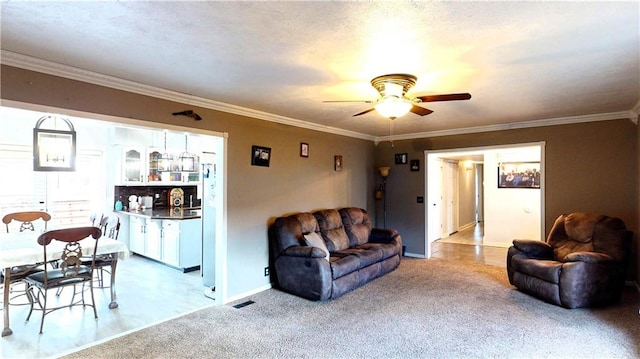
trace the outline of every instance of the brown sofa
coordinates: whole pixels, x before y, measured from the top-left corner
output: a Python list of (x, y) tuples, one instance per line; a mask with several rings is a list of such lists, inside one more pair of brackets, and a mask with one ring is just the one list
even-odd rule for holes
[(622, 220), (603, 215), (587, 213), (561, 214), (556, 220), (545, 242), (530, 240), (514, 240), (507, 254), (507, 270), (510, 283), (519, 290), (553, 304), (568, 308), (605, 306), (616, 302), (620, 299), (626, 276), (627, 265), (631, 248), (632, 232), (627, 230)]
[(300, 213), (277, 218), (270, 227), (270, 252), (273, 275), (274, 287), (295, 295), (312, 300), (326, 300), (336, 298), (360, 286), (395, 269), (400, 263), (402, 251), (402, 239), (396, 230), (372, 228), (367, 211), (359, 208), (349, 208), (320, 210), (312, 213)]

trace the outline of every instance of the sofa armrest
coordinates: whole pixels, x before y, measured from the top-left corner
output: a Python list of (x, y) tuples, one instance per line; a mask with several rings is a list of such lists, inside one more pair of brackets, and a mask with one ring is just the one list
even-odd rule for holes
[(513, 242), (513, 246), (520, 251), (526, 256), (531, 258), (544, 259), (553, 259), (553, 248), (547, 243), (535, 240), (519, 239), (514, 239)]
[(310, 258), (325, 258), (327, 254), (325, 251), (317, 247), (309, 246), (293, 246), (286, 249), (282, 254), (286, 256), (301, 257)]
[(600, 263), (615, 262), (614, 258), (607, 254), (598, 252), (587, 252), (583, 251), (581, 252), (574, 252), (567, 255), (563, 260), (565, 262), (581, 262), (596, 263)]
[(289, 248), (283, 253), (275, 259), (274, 264), (276, 279), (276, 285), (287, 292), (312, 300), (326, 300), (331, 297), (332, 285), (332, 274), (330, 262), (325, 259), (324, 251), (318, 248), (306, 246), (295, 246)]
[(394, 229), (386, 228), (372, 228), (368, 241), (368, 242), (373, 243), (388, 243), (392, 242), (394, 238), (398, 236), (398, 231)]

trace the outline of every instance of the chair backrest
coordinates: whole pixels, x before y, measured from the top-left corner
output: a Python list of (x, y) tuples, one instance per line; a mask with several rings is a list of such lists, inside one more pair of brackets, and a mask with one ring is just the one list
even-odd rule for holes
[(556, 260), (562, 261), (569, 253), (584, 251), (606, 253), (618, 261), (624, 263), (628, 258), (631, 236), (624, 223), (621, 219), (599, 214), (576, 212), (574, 213), (560, 215), (556, 220), (547, 238), (547, 243), (553, 247)]
[(106, 232), (103, 229), (103, 234), (107, 236), (109, 238), (117, 240), (118, 238), (120, 227), (120, 221), (118, 216), (114, 216), (109, 219), (105, 226)]
[(22, 212), (16, 212), (7, 214), (3, 217), (2, 221), (6, 226), (6, 230), (9, 234), (9, 224), (13, 221), (21, 222), (19, 231), (21, 232), (27, 230), (35, 231), (35, 228), (33, 222), (40, 219), (44, 220), (44, 229), (47, 230), (47, 222), (51, 220), (51, 216), (47, 212), (41, 211), (26, 211)]
[[(47, 252), (47, 246), (53, 241), (58, 241), (66, 243), (59, 261), (59, 266), (62, 270), (65, 278), (73, 277), (77, 275), (82, 265), (81, 257), (83, 256), (82, 249), (79, 242), (86, 238), (91, 237), (96, 240), (92, 255), (93, 259), (91, 267), (93, 270), (95, 258), (98, 245), (98, 240), (103, 233), (98, 227), (76, 227), (70, 228), (48, 231), (40, 235), (37, 240), (38, 244), (43, 245), (44, 257), (44, 263), (48, 263)], [(48, 266), (44, 266), (46, 272)], [(45, 278), (45, 286), (47, 283)]]

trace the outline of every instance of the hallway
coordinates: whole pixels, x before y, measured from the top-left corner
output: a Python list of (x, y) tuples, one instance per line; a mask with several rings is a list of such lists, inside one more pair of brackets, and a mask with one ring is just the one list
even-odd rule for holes
[(437, 240), (432, 243), (432, 257), (436, 258), (449, 259), (463, 261), (471, 261), (496, 266), (505, 267), (506, 256), (508, 248), (500, 247), (486, 246), (482, 244), (483, 232), (483, 225), (479, 223), (472, 227), (454, 234), (446, 238)]

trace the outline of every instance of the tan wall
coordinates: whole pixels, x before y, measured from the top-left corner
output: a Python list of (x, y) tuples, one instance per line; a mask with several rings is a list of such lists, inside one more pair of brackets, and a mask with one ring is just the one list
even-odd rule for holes
[[(262, 274), (268, 263), (267, 224), (277, 216), (292, 212), (353, 205), (373, 210), (373, 166), (374, 146), (372, 142), (289, 126), (215, 111), (134, 94), (2, 65), (1, 95), (3, 99), (87, 112), (168, 124), (172, 124), (228, 133), (228, 283), (228, 296), (233, 297), (268, 285), (270, 280)], [(270, 167), (250, 166), (251, 145), (272, 147)], [(189, 118), (172, 116), (171, 112), (193, 109), (204, 118), (201, 122)], [(343, 155), (344, 171), (334, 171), (333, 155)], [(309, 158), (300, 158), (299, 153), (300, 141), (310, 144)]]
[[(380, 143), (376, 148), (376, 166), (388, 165), (392, 167), (387, 186), (389, 194), (388, 225), (399, 230), (409, 253), (424, 253), (424, 205), (416, 203), (416, 196), (424, 196), (424, 151), (502, 145), (546, 141), (545, 171), (546, 187), (545, 210), (545, 225), (547, 233), (558, 214), (579, 211), (602, 213), (622, 218), (630, 229), (638, 233), (638, 171), (639, 165), (638, 140), (639, 134), (637, 126), (628, 119), (490, 132), (409, 140), (394, 141), (394, 149), (389, 142)], [(421, 172), (410, 172), (408, 165), (394, 165), (394, 154), (408, 152), (410, 159), (421, 159)]]
[[(640, 129), (629, 120), (609, 121), (398, 141), (393, 149), (387, 141), (374, 146), (371, 142), (282, 125), (134, 94), (2, 65), (0, 93), (3, 99), (168, 124), (173, 124), (229, 133), (228, 150), (228, 219), (229, 296), (234, 296), (269, 284), (262, 271), (268, 260), (266, 229), (268, 222), (276, 216), (291, 212), (352, 205), (367, 208), (381, 225), (381, 201), (373, 201), (373, 192), (381, 180), (373, 168), (384, 165), (392, 166), (392, 174), (389, 179), (388, 224), (400, 230), (408, 252), (424, 253), (424, 204), (417, 203), (416, 196), (424, 196), (424, 170), (423, 151), (546, 141), (546, 228), (547, 232), (558, 214), (579, 210), (605, 213), (621, 217), (637, 234), (640, 216), (638, 212), (640, 153), (637, 145)], [(272, 165), (268, 168), (250, 166), (250, 147), (255, 144), (272, 148)], [(393, 164), (394, 153), (409, 153), (409, 159), (420, 159), (420, 172), (410, 172), (408, 164), (400, 167)], [(196, 110), (205, 120), (197, 122), (186, 118), (176, 118), (170, 113), (188, 108)], [(341, 172), (333, 171), (333, 155), (344, 156), (345, 169)], [(300, 142), (310, 143), (310, 156), (307, 160), (298, 156)]]

